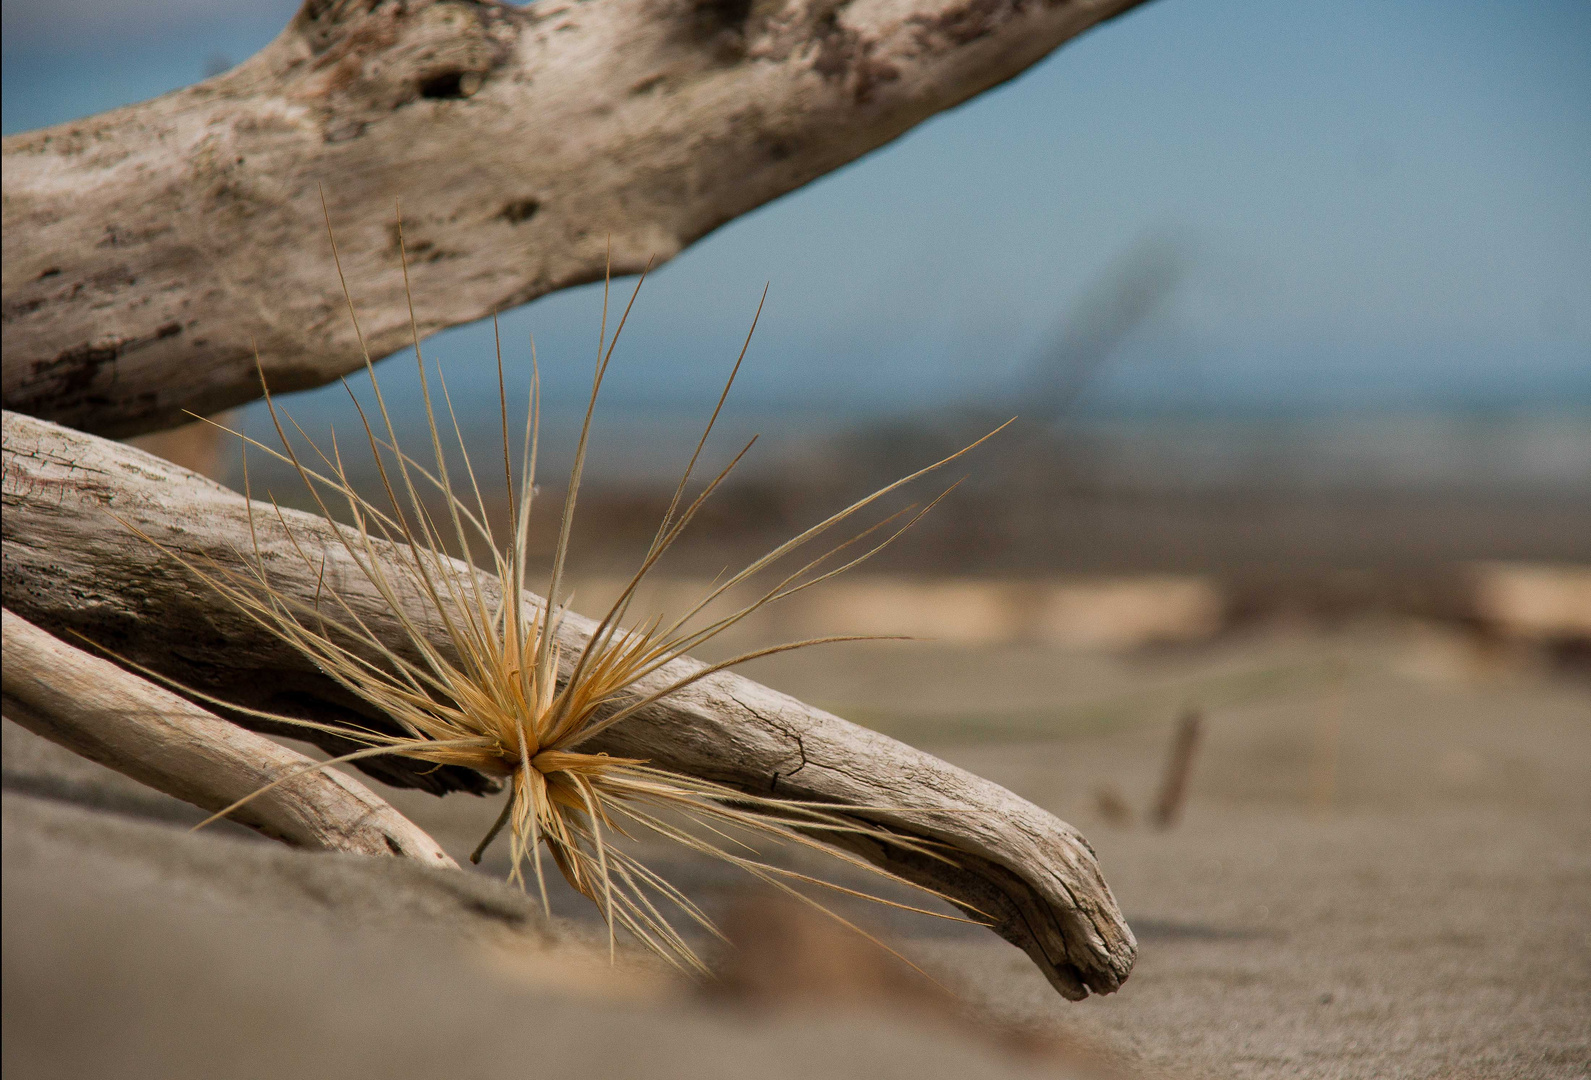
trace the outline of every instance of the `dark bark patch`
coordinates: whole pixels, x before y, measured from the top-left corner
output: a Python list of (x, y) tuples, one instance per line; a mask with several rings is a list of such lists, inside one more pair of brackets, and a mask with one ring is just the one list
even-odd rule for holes
[(866, 104), (880, 85), (899, 79), (899, 71), (894, 65), (874, 57), (876, 43), (863, 38), (860, 33), (841, 24), (837, 12), (828, 12), (819, 22), (815, 34), (819, 47), (813, 63), (814, 70), (825, 78), (851, 81), (854, 101), (859, 105)]
[(484, 81), (482, 74), (476, 71), (456, 69), (447, 69), (429, 75), (421, 79), (418, 89), (421, 97), (430, 100), (456, 100), (470, 98), (480, 89)]
[(743, 30), (749, 19), (752, 9), (752, 0), (696, 0), (693, 6), (693, 12), (701, 28), (709, 36), (723, 30)]
[[(33, 362), (31, 377), (5, 402), (6, 407), (26, 411), (42, 408), (49, 417), (67, 416), (75, 409), (106, 404), (112, 400), (104, 395), (104, 385), (99, 393), (89, 392), (101, 379), (102, 372), (109, 368), (110, 384), (114, 385), (115, 367), (120, 357), (181, 334), (184, 328), (177, 322), (167, 322), (146, 335), (129, 338), (113, 338), (87, 343), (62, 351), (53, 359)], [(130, 404), (135, 400), (124, 394), (118, 397), (123, 404)], [(144, 397), (152, 401), (156, 395), (146, 393)]]
[(375, 52), (396, 38), (396, 22), (402, 17), (401, 9), (384, 11), (381, 3), (361, 4), (325, 0), (318, 2), (310, 1), (301, 8), (292, 25), (309, 45), (317, 60), (314, 66), (322, 68), (336, 63), (351, 52)]
[(463, 72), (457, 71), (445, 71), (421, 80), (419, 91), (422, 97), (434, 100), (460, 98), (464, 96), (461, 87)]
[(692, 0), (686, 34), (697, 47), (705, 49), (710, 55), (713, 63), (724, 65), (734, 64), (744, 59), (753, 14), (754, 0)]
[[(958, 46), (963, 46), (997, 32), (1013, 18), (1024, 13), (1025, 5), (1021, 0), (970, 0), (933, 17), (919, 17), (915, 21), (928, 38)], [(934, 41), (923, 42), (931, 47)]]
[(871, 100), (876, 89), (884, 84), (898, 80), (900, 73), (895, 66), (884, 61), (874, 59), (871, 55), (873, 44), (869, 42), (865, 44), (863, 57), (858, 65), (854, 93), (854, 101), (859, 105), (864, 104)]
[(113, 342), (108, 344), (96, 345), (87, 343), (61, 352), (54, 360), (40, 362), (35, 365), (35, 383), (48, 383), (43, 393), (33, 395), (42, 401), (67, 402), (77, 398), (93, 384), (102, 369), (108, 365), (113, 365), (121, 354), (125, 342)]
[(523, 198), (514, 200), (506, 204), (500, 212), (498, 216), (507, 221), (511, 225), (518, 225), (531, 219), (540, 209), (540, 202), (533, 198)]
[(31, 314), (49, 302), (45, 297), (33, 297), (24, 300), (6, 301), (0, 309), (0, 322), (7, 324)]

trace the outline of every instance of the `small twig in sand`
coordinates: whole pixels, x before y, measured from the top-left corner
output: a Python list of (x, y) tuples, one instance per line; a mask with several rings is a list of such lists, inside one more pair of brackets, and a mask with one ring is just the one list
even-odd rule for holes
[(1158, 796), (1151, 815), (1154, 824), (1163, 829), (1172, 827), (1180, 817), (1195, 754), (1202, 731), (1202, 711), (1195, 707), (1186, 710), (1177, 725)]

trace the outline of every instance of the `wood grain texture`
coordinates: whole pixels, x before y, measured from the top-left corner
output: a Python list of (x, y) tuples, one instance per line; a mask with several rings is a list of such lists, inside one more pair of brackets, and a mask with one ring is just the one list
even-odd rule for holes
[[(586, 745), (754, 792), (873, 808), (863, 815), (875, 824), (941, 841), (954, 849), (954, 866), (864, 840), (854, 848), (868, 858), (990, 917), (998, 933), (1024, 949), (1062, 994), (1074, 998), (1116, 990), (1132, 968), (1136, 946), (1084, 837), (1069, 825), (1000, 787), (917, 750), (731, 673), (719, 673), (672, 695)], [(343, 716), (380, 724), (290, 648), (253, 624), (174, 561), (129, 531), (123, 520), (190, 558), (239, 566), (250, 547), (247, 501), (237, 493), (133, 448), (8, 411), (4, 420), (3, 586), (6, 607), (55, 632), (77, 630), (129, 659), (228, 701), (306, 716)], [(306, 565), (267, 505), (255, 504), (261, 559), (277, 588), (312, 601), (322, 558), (329, 581), (383, 641), (404, 648), (399, 623), (320, 518), (284, 511), (286, 523), (317, 566)], [(467, 770), (433, 771), (404, 762), (376, 760), (368, 770), (388, 781), (433, 790), (486, 790), (489, 781)], [(448, 649), (440, 620), (417, 595), (405, 612), (439, 648)], [(574, 615), (563, 623), (563, 657), (569, 663), (592, 629), (592, 621)], [(697, 662), (681, 658), (652, 679), (674, 681)]]
[[(142, 677), (63, 642), (7, 609), (3, 613), (3, 715), (37, 734), (156, 789), (210, 811), (219, 811), (278, 779), (317, 764), (310, 758), (233, 724)], [(369, 855), (406, 857), (434, 866), (457, 868), (453, 859), (428, 835), (358, 781), (330, 768), (306, 772), (269, 790), (233, 812), (230, 817), (266, 835), (296, 846)]]
[(3, 140), (3, 405), (114, 437), (166, 428), (258, 397), (255, 348), (277, 392), (323, 384), (361, 363), (335, 272), (320, 200), (323, 189), (374, 356), (411, 344), (394, 224), (394, 199), (401, 197), (421, 334), (430, 334), (602, 276), (609, 244), (618, 274), (670, 257), (717, 227), (886, 143), (932, 115), (1018, 74), (1064, 42), (1141, 0), (550, 0), (525, 6), (462, 0), (311, 0), (264, 51), (227, 73), (152, 101)]

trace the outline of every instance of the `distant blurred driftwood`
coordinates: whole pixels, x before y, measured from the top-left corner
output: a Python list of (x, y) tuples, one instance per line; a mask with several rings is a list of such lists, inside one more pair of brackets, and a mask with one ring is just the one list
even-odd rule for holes
[[(761, 793), (857, 806), (868, 822), (946, 844), (950, 862), (865, 840), (847, 841), (863, 856), (989, 916), (999, 934), (1023, 948), (1059, 991), (1073, 998), (1116, 989), (1131, 969), (1136, 946), (1085, 840), (1068, 825), (996, 784), (728, 672), (671, 695), (585, 745)], [(8, 412), (4, 419), (3, 593), (7, 607), (52, 632), (81, 631), (128, 659), (225, 700), (291, 714), (389, 725), (293, 649), (265, 631), (116, 519), (114, 513), (191, 559), (235, 566), (252, 547), (247, 501), (240, 495), (128, 446)], [(332, 581), (363, 622), (393, 648), (414, 655), (400, 621), (319, 517), (284, 511), (301, 548), (287, 538), (269, 505), (254, 504), (262, 560), (276, 589), (312, 605), (324, 581)], [(486, 778), (463, 768), (439, 769), (381, 758), (383, 779), (431, 790), (485, 790)], [(436, 612), (417, 597), (404, 613), (444, 653), (449, 640)], [(573, 614), (561, 623), (564, 664), (571, 667), (594, 623)], [(668, 685), (697, 663), (682, 658), (637, 688)], [(318, 565), (306, 565), (302, 551), (313, 552)], [(259, 726), (242, 714), (227, 718)]]
[(1190, 707), (1183, 714), (1177, 724), (1169, 751), (1158, 795), (1150, 816), (1157, 826), (1164, 829), (1175, 825), (1180, 818), (1186, 798), (1196, 752), (1202, 733), (1203, 719), (1202, 710)]
[(371, 855), (399, 855), (437, 866), (457, 866), (434, 840), (366, 787), (336, 770), (314, 769), (316, 761), (226, 721), (166, 689), (55, 638), (7, 609), (3, 613), (3, 704), (5, 717), (90, 759), (204, 809), (218, 811), (297, 770), (312, 770), (267, 791), (229, 816), (265, 834), (298, 846)]
[(275, 390), (324, 384), (361, 363), (331, 260), (319, 192), (323, 187), (372, 353), (378, 358), (411, 344), (392, 206), (402, 196), (419, 328), (425, 335), (603, 276), (610, 246), (617, 274), (671, 257), (713, 229), (882, 145), (924, 120), (1016, 75), (1071, 38), (1141, 0), (615, 0), (518, 6), (481, 0), (308, 0), (286, 30), (260, 54), (221, 75), (150, 102), (4, 139), (4, 407), (120, 437), (167, 427), (257, 398), (256, 350)]
[[(859, 573), (846, 575), (827, 587), (794, 597), (763, 616), (763, 623), (779, 623), (783, 636), (801, 637), (834, 634), (912, 637), (965, 645), (996, 645), (1027, 641), (1076, 650), (1129, 650), (1155, 644), (1198, 642), (1214, 636), (1223, 628), (1225, 599), (1215, 581), (1199, 575), (1162, 574), (1121, 577), (1017, 579), (886, 576)], [(639, 607), (671, 610), (710, 591), (709, 579), (666, 578), (647, 582), (639, 596)], [(628, 578), (588, 576), (578, 581), (581, 598), (596, 609), (616, 598), (628, 583)]]
[(1591, 566), (1483, 562), (1470, 567), (1475, 597), (1475, 614), (1483, 625), (1504, 636), (1527, 641), (1548, 642), (1558, 639), (1591, 640)]

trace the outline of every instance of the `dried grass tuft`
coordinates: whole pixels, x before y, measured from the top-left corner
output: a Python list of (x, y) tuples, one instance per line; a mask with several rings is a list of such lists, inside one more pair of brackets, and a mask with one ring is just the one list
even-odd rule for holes
[[(766, 862), (750, 841), (759, 837), (827, 851), (850, 865), (902, 880), (823, 841), (856, 836), (948, 862), (953, 856), (943, 846), (868, 823), (856, 813), (882, 809), (765, 798), (635, 760), (580, 749), (590, 738), (699, 680), (755, 657), (849, 637), (816, 638), (755, 650), (663, 682), (648, 679), (761, 608), (845, 571), (883, 548), (933, 505), (892, 515), (756, 591), (755, 599), (722, 616), (704, 616), (707, 607), (892, 492), (969, 451), (974, 445), (892, 483), (814, 525), (717, 584), (682, 616), (625, 626), (636, 589), (750, 447), (750, 443), (692, 499), (687, 489), (752, 338), (749, 334), (648, 551), (622, 593), (569, 664), (558, 643), (571, 531), (596, 401), (636, 294), (609, 337), (606, 286), (597, 362), (567, 491), (544, 604), (524, 599), (539, 429), (539, 376), (532, 342), (532, 380), (516, 469), (500, 340), (497, 351), (504, 469), (510, 508), (506, 536), (495, 534), (440, 367), (435, 372), (446, 414), (440, 422), (410, 298), (410, 313), (434, 464), (427, 468), (402, 450), (368, 352), (364, 358), (376, 400), (372, 416), (353, 398), (378, 469), (385, 506), (370, 502), (351, 482), (335, 437), (323, 452), (265, 394), (281, 449), (237, 436), (295, 469), (350, 558), (403, 627), (407, 648), (401, 652), (382, 640), (326, 578), (278, 508), (275, 521), (323, 583), (313, 602), (290, 596), (271, 585), (250, 509), (255, 548), (241, 570), (165, 550), (210, 587), (400, 729), (402, 735), (258, 712), (265, 719), (337, 733), (362, 747), (325, 765), (385, 754), (473, 769), (508, 780), (511, 789), (501, 814), (474, 854), (475, 860), (502, 829), (509, 831), (511, 878), (525, 888), (527, 864), (546, 906), (545, 854), (571, 886), (599, 906), (612, 938), (619, 927), (684, 971), (707, 970), (665, 910), (723, 938), (705, 911), (612, 840), (650, 833), (734, 866), (815, 908), (830, 910), (796, 886), (819, 885), (856, 896), (868, 895)], [(448, 650), (438, 649), (405, 614), (404, 594), (419, 595), (446, 631)], [(449, 471), (442, 432), (449, 427), (458, 445), (462, 472)], [(285, 419), (319, 459), (306, 462), (289, 438)], [(488, 564), (502, 586), (493, 599), (477, 560)], [(446, 513), (433, 514), (422, 494), (439, 496)], [(343, 291), (362, 345), (358, 317), (344, 278)], [(335, 527), (334, 506), (345, 512), (353, 527)]]

